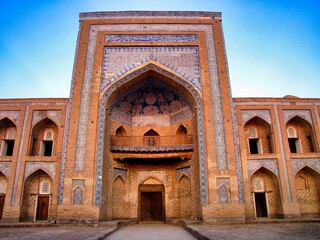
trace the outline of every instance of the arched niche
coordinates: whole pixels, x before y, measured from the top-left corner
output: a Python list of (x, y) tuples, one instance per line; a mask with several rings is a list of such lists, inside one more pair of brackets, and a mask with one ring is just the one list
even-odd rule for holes
[(256, 218), (279, 218), (283, 213), (283, 208), (281, 199), (281, 195), (278, 177), (271, 171), (265, 167), (261, 167), (253, 173), (250, 179), (250, 190), (252, 194), (254, 210)]
[(32, 130), (29, 155), (32, 156), (54, 156), (55, 154), (55, 143), (57, 138), (58, 132), (58, 128), (56, 124), (52, 120), (48, 118), (44, 118), (36, 124), (33, 126)]
[[(199, 197), (199, 201), (206, 202), (207, 198), (205, 177), (206, 173), (206, 167), (204, 147), (198, 147), (203, 145), (204, 141), (202, 114), (201, 94), (191, 83), (155, 65), (151, 64), (127, 75), (115, 82), (101, 94), (100, 117), (100, 122), (98, 134), (98, 145), (96, 177), (95, 205), (100, 205), (102, 196), (107, 194), (102, 191), (102, 180), (104, 177), (104, 173), (102, 170), (102, 165), (108, 162), (112, 159), (112, 153), (103, 151), (109, 148), (108, 144), (110, 137), (105, 134), (110, 134), (116, 130), (109, 130), (113, 125), (116, 128), (122, 125), (134, 136), (133, 132), (142, 137), (145, 132), (151, 128), (140, 131), (134, 131), (133, 127), (140, 127), (137, 123), (133, 124), (132, 115), (134, 112), (132, 109), (134, 96), (131, 98), (130, 94), (136, 92), (131, 89), (141, 89), (145, 88), (152, 89), (158, 89), (164, 86), (172, 91), (174, 95), (183, 100), (183, 106), (186, 106), (186, 111), (190, 111), (190, 114), (179, 115), (180, 111), (174, 112), (170, 115), (161, 113), (156, 115), (152, 110), (148, 110), (146, 121), (153, 121), (152, 128), (162, 137), (161, 127), (169, 127), (173, 124), (179, 125), (181, 121), (191, 121), (190, 125), (193, 129), (192, 134), (197, 136), (198, 142), (192, 142), (195, 148), (200, 148), (197, 152), (199, 155), (194, 155), (195, 166), (199, 165), (200, 181), (200, 186), (196, 189), (200, 192)], [(145, 96), (141, 101), (150, 105), (143, 105), (143, 107), (148, 107), (155, 104), (155, 107), (159, 107), (159, 100), (156, 104), (152, 96), (146, 101), (146, 96), (151, 92), (146, 92)], [(125, 114), (114, 115), (119, 109), (121, 100), (129, 101), (130, 104), (125, 103), (123, 109), (127, 109)], [(176, 127), (172, 127), (171, 131), (175, 133)], [(116, 120), (116, 124), (112, 123)], [(144, 115), (147, 112), (143, 111)]]
[(259, 117), (256, 116), (251, 119), (246, 123), (244, 127), (245, 133), (246, 138), (248, 142), (248, 152), (251, 154), (263, 154), (272, 153), (274, 152), (273, 147), (273, 143), (271, 127), (269, 123)]
[(50, 175), (43, 170), (42, 169), (38, 169), (27, 177), (24, 182), (23, 189), (23, 195), (22, 202), (20, 210), (20, 221), (45, 221), (49, 220), (50, 216), (50, 210), (52, 190), (53, 181)]
[(298, 171), (295, 177), (295, 184), (296, 192), (302, 217), (308, 218), (309, 217), (320, 217), (320, 197), (320, 174), (311, 168), (307, 166)]
[(287, 130), (288, 142), (291, 154), (292, 153), (307, 153), (316, 152), (316, 147), (315, 143), (314, 132), (312, 126), (309, 122), (302, 118), (298, 116), (295, 116), (287, 122), (287, 126), (286, 124)]
[(6, 118), (1, 119), (0, 122), (0, 155), (3, 156), (12, 156), (13, 154), (15, 142), (16, 134), (16, 126), (13, 121), (12, 121), (8, 118), (4, 117)]

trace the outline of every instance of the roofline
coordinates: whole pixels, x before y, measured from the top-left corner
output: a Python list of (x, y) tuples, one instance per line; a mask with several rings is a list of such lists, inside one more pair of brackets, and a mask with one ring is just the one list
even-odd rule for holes
[(98, 19), (118, 19), (139, 18), (170, 18), (193, 19), (221, 19), (222, 15), (221, 12), (194, 11), (106, 11), (102, 12), (83, 12), (79, 14), (79, 20)]

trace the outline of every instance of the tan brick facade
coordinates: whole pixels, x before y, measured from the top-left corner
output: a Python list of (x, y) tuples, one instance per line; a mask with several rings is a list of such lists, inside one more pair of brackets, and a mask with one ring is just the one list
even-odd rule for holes
[(167, 221), (173, 219), (198, 219), (208, 223), (224, 221), (242, 221), (264, 218), (284, 218), (319, 217), (320, 199), (320, 140), (319, 121), (320, 99), (277, 98), (232, 98), (231, 94), (220, 13), (204, 12), (100, 12), (80, 14), (80, 24), (71, 89), (70, 99), (34, 99), (0, 100), (0, 135), (1, 139), (0, 174), (0, 207), (3, 222), (56, 220), (62, 222), (77, 221), (88, 219), (95, 221), (118, 219), (131, 219), (141, 221)]

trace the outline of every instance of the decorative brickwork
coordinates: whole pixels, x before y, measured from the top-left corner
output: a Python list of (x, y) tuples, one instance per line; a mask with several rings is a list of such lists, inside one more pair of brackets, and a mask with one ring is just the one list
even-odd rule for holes
[(180, 211), (180, 218), (191, 218), (192, 214), (192, 210), (191, 208), (192, 204), (192, 200), (191, 183), (189, 178), (185, 176), (184, 176), (180, 179), (179, 184), (179, 190), (178, 195), (179, 193)]
[(112, 216), (114, 219), (125, 218), (127, 215), (127, 202), (125, 198), (126, 198), (126, 191), (125, 184), (122, 178), (121, 177), (117, 177), (114, 181), (112, 185)]
[(306, 169), (301, 169), (297, 174), (295, 177), (295, 184), (297, 196), (300, 208), (300, 211), (302, 215), (307, 215), (308, 217), (313, 216), (314, 216), (318, 217), (319, 215), (320, 196), (319, 187), (320, 189), (319, 183), (320, 183), (318, 178), (318, 182), (317, 180), (317, 176), (319, 178), (319, 174), (315, 175), (316, 174), (312, 174)]

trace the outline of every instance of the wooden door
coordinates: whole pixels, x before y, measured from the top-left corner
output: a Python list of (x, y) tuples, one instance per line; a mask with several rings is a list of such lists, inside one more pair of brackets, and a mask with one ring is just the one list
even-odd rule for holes
[(49, 197), (45, 196), (38, 196), (37, 209), (36, 216), (36, 220), (44, 221), (48, 220), (49, 201)]
[(164, 219), (163, 215), (162, 196), (162, 192), (141, 192), (140, 205), (140, 220), (143, 221), (163, 221)]
[(2, 215), (5, 201), (5, 196), (0, 196), (0, 221), (2, 219)]

